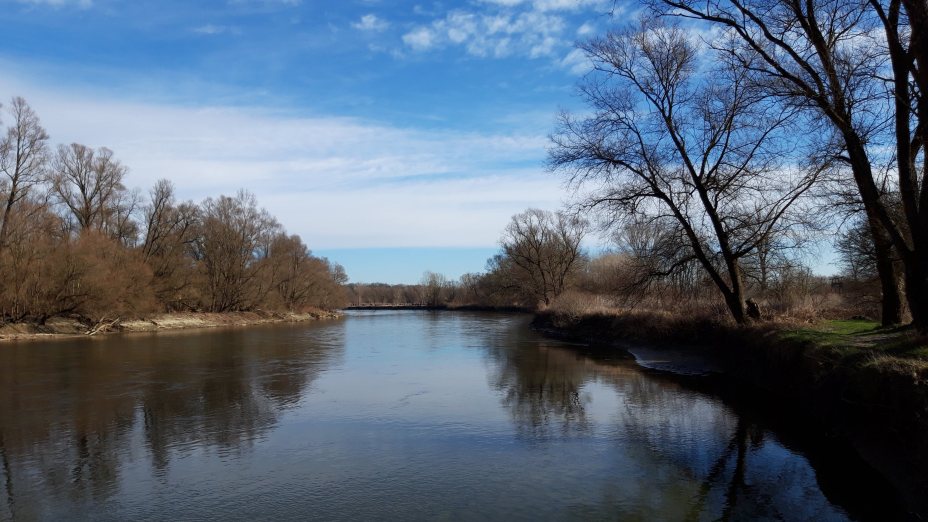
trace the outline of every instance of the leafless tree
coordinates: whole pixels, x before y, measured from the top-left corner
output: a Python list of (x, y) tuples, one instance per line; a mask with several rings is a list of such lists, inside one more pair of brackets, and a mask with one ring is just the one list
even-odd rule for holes
[(14, 207), (30, 194), (33, 187), (42, 181), (47, 158), (46, 154), (48, 135), (41, 125), (38, 116), (22, 97), (13, 97), (9, 111), (12, 118), (12, 122), (5, 135), (0, 138), (0, 171), (5, 177), (3, 181), (4, 205), (0, 230), (0, 249), (5, 245), (9, 230), (9, 225)]
[(622, 220), (621, 225), (614, 233), (614, 239), (620, 251), (628, 257), (627, 273), (624, 278), (624, 285), (617, 289), (619, 293), (644, 298), (648, 290), (655, 290), (654, 285), (663, 285), (666, 289), (655, 293), (669, 293), (669, 299), (679, 299), (683, 297), (696, 297), (704, 273), (691, 247), (685, 231), (674, 218), (662, 215), (654, 216), (631, 215)]
[(436, 307), (445, 304), (449, 299), (448, 293), (451, 282), (442, 274), (430, 271), (426, 271), (422, 276), (420, 284), (423, 290), (423, 300), (426, 305), (432, 307)]
[(873, 240), (865, 221), (858, 221), (850, 226), (841, 234), (836, 242), (836, 249), (840, 257), (840, 263), (845, 275), (854, 281), (865, 281), (877, 277), (876, 262), (876, 254), (874, 249)]
[(150, 192), (149, 201), (142, 209), (144, 235), (140, 248), (144, 262), (152, 269), (154, 292), (158, 299), (167, 310), (194, 309), (196, 305), (194, 258), (191, 253), (198, 229), (199, 217), (199, 208), (191, 202), (177, 203), (174, 194), (174, 188), (170, 181), (163, 179), (157, 182)]
[(242, 190), (235, 197), (221, 196), (215, 199), (209, 198), (201, 204), (200, 230), (194, 243), (196, 255), (203, 268), (205, 279), (205, 307), (209, 310), (219, 312), (245, 310), (254, 307), (269, 289), (258, 277), (265, 265), (259, 262), (266, 255), (271, 241), (280, 230), (280, 225), (264, 209), (259, 209), (254, 195)]
[(512, 276), (525, 293), (546, 306), (565, 289), (569, 279), (575, 271), (582, 257), (581, 242), (587, 230), (587, 222), (577, 217), (568, 215), (562, 212), (553, 212), (536, 209), (530, 209), (513, 217), (506, 229), (501, 242), (505, 264), (510, 266)]
[[(345, 295), (342, 291), (341, 286), (345, 280), (343, 269), (337, 265), (333, 266), (327, 259), (314, 256), (299, 236), (280, 232), (271, 240), (268, 256), (262, 261), (267, 267), (263, 276), (268, 278), (273, 289), (272, 294), (280, 301), (279, 306), (291, 311), (300, 311), (309, 307), (327, 308), (335, 306), (342, 306), (345, 302)], [(276, 304), (272, 298), (265, 301), (272, 305)]]
[[(892, 261), (894, 247), (905, 268), (906, 297), (917, 328), (928, 329), (928, 172), (925, 160), (928, 139), (928, 27), (928, 5), (922, 0), (660, 0), (653, 3), (659, 12), (701, 20), (722, 28), (727, 38), (714, 45), (738, 63), (759, 75), (758, 85), (790, 105), (814, 113), (823, 123), (812, 131), (834, 136), (831, 155), (845, 163), (852, 173), (871, 228), (883, 293), (883, 323), (900, 322), (904, 313)], [(895, 220), (884, 199), (885, 185), (875, 164), (893, 161), (896, 176), (895, 191), (903, 198), (904, 218)], [(887, 146), (895, 151), (888, 159), (883, 151)]]
[[(632, 215), (674, 222), (690, 251), (720, 291), (736, 323), (748, 321), (747, 295), (742, 260), (765, 241), (795, 224), (794, 209), (814, 183), (822, 169), (805, 169), (780, 160), (795, 153), (783, 137), (788, 131), (790, 112), (770, 103), (749, 87), (751, 71), (713, 60), (713, 55), (701, 53), (697, 43), (681, 28), (646, 20), (638, 29), (613, 33), (581, 45), (595, 65), (595, 72), (580, 89), (594, 113), (581, 119), (564, 113), (549, 156), (552, 168), (565, 171), (573, 186), (591, 191), (585, 207), (605, 212), (607, 218), (618, 222)], [(680, 263), (690, 256), (679, 256)]]
[[(64, 206), (75, 220), (78, 231), (116, 229), (123, 220), (119, 218), (120, 205), (124, 203), (125, 188), (122, 182), (127, 169), (113, 157), (113, 152), (106, 148), (95, 150), (84, 145), (74, 143), (68, 146), (59, 145), (52, 167), (52, 190), (59, 203)], [(124, 216), (130, 212), (124, 211)]]

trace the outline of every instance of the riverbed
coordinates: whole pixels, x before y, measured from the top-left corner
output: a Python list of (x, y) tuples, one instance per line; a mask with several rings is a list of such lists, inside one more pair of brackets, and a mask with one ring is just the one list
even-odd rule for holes
[(221, 330), (151, 333), (0, 345), (0, 519), (423, 520), (662, 520), (771, 519), (804, 520), (891, 519), (903, 517), (897, 497), (884, 480), (838, 443), (771, 408), (718, 390), (701, 378), (681, 378), (641, 367), (627, 354), (588, 354), (583, 347), (545, 338), (529, 328), (529, 316), (469, 312), (353, 311), (340, 320)]

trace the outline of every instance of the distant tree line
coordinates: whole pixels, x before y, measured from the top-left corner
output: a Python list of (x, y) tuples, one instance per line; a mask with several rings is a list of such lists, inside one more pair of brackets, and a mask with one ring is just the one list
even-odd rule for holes
[(448, 306), (519, 307), (532, 309), (550, 305), (556, 297), (573, 285), (575, 278), (587, 260), (580, 244), (588, 229), (588, 223), (580, 218), (563, 213), (536, 209), (530, 209), (512, 217), (500, 241), (501, 252), (488, 260), (486, 272), (465, 274), (456, 282), (442, 274), (427, 271), (417, 285), (349, 284), (353, 305), (393, 305), (410, 304), (428, 306)]
[(108, 148), (94, 148), (75, 143), (52, 148), (37, 115), (22, 98), (13, 98), (0, 124), (7, 124), (0, 141), (0, 213), (0, 317), (5, 321), (33, 321), (41, 323), (54, 316), (73, 315), (95, 321), (162, 311), (188, 311), (301, 310), (313, 307), (330, 308), (345, 304), (342, 284), (348, 280), (341, 266), (312, 255), (299, 236), (291, 235), (246, 191), (199, 202), (177, 201), (171, 181), (159, 180), (147, 195), (125, 188), (126, 168)]

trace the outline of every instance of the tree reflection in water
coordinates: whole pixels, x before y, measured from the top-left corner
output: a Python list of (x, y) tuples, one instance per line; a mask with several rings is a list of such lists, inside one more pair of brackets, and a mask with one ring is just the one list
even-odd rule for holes
[(312, 344), (305, 341), (306, 331), (268, 328), (201, 333), (182, 333), (71, 341), (39, 346), (24, 344), (4, 347), (0, 352), (0, 470), (2, 474), (5, 515), (0, 518), (37, 518), (31, 508), (42, 499), (31, 495), (63, 495), (72, 501), (104, 502), (115, 490), (127, 464), (140, 465), (135, 447), (141, 439), (156, 475), (168, 472), (172, 460), (192, 451), (211, 449), (227, 452), (247, 451), (253, 442), (273, 427), (286, 409), (297, 404), (305, 389), (320, 372), (341, 356), (344, 348), (340, 329), (317, 330)]
[[(822, 460), (822, 438), (810, 437), (805, 426), (790, 430), (751, 400), (739, 400), (688, 381), (644, 372), (630, 361), (596, 359), (530, 331), (527, 317), (489, 314), (399, 312), (356, 316), (330, 325), (253, 329), (0, 346), (0, 519), (70, 518), (100, 515), (115, 518), (299, 517), (316, 512), (320, 518), (439, 518), (443, 516), (538, 519), (543, 518), (678, 520), (782, 518), (844, 519), (849, 515), (874, 518), (874, 512), (859, 511), (853, 500), (879, 505), (882, 500), (865, 472)], [(853, 488), (863, 482), (867, 494)]]
[[(670, 378), (647, 374), (628, 361), (599, 362), (553, 343), (527, 343), (514, 337), (503, 343), (488, 341), (486, 345), (509, 348), (487, 348), (497, 368), (491, 383), (498, 389), (521, 438), (540, 442), (555, 437), (601, 437), (603, 433), (612, 433), (615, 440), (614, 479), (604, 488), (600, 505), (575, 505), (574, 515), (583, 518), (606, 517), (687, 520), (739, 520), (761, 518), (810, 519), (843, 519), (848, 517), (821, 492), (815, 470), (794, 448), (785, 448), (753, 412), (733, 409), (717, 397), (687, 388)], [(593, 397), (600, 397), (598, 387), (612, 388), (618, 395), (619, 411), (611, 418), (587, 415)], [(840, 491), (844, 485), (830, 488)]]
[(521, 437), (532, 440), (541, 440), (556, 436), (564, 437), (577, 436), (589, 433), (590, 424), (585, 411), (585, 403), (590, 399), (580, 391), (584, 383), (590, 377), (590, 371), (576, 355), (564, 350), (522, 343), (497, 345), (504, 348), (495, 351), (498, 372), (493, 378), (493, 386), (503, 392), (503, 402), (513, 416), (517, 430)]

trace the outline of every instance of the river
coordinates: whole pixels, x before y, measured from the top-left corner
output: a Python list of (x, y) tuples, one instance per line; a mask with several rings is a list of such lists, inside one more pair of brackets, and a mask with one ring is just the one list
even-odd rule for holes
[(387, 311), (350, 313), (336, 321), (217, 330), (126, 335), (0, 345), (0, 519), (186, 520), (195, 519), (248, 520), (544, 520), (889, 519), (899, 517), (896, 496), (876, 474), (833, 441), (815, 434), (770, 408), (705, 383), (705, 379), (678, 378), (643, 369), (625, 356), (587, 356), (583, 348), (544, 338), (529, 328), (529, 316), (454, 312)]

